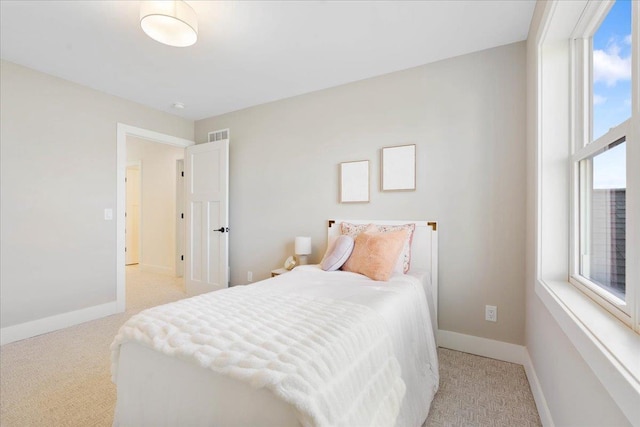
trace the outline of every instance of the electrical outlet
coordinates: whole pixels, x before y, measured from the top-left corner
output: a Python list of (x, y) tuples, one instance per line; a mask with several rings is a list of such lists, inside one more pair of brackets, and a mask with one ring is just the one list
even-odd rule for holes
[(495, 306), (486, 305), (485, 308), (485, 320), (493, 322), (497, 322), (497, 307)]
[(249, 282), (253, 282), (253, 275), (251, 271), (248, 271), (247, 274), (247, 281)]

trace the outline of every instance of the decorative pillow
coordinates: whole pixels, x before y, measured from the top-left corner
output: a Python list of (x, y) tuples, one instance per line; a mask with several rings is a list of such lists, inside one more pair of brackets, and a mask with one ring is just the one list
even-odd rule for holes
[(365, 231), (367, 227), (373, 224), (355, 224), (344, 222), (340, 224), (341, 235), (347, 235), (355, 239), (360, 233)]
[(371, 227), (365, 231), (372, 231), (372, 227), (375, 231), (382, 232), (386, 232), (402, 230), (407, 230), (408, 234), (396, 266), (394, 271), (403, 273), (407, 273), (410, 269), (411, 257), (411, 247), (413, 235), (415, 228), (415, 223), (407, 223), (409, 224), (395, 225), (391, 225), (371, 224)]
[(392, 273), (397, 260), (402, 250), (405, 241), (407, 237), (407, 230), (399, 230), (382, 233), (375, 233), (365, 232), (361, 233), (356, 237), (353, 252), (347, 261), (342, 267), (343, 270), (362, 274), (374, 280), (385, 281), (389, 279)]
[(347, 235), (341, 235), (330, 244), (328, 249), (323, 258), (320, 265), (323, 270), (328, 271), (334, 271), (339, 269), (347, 260), (353, 251), (354, 245), (354, 239)]

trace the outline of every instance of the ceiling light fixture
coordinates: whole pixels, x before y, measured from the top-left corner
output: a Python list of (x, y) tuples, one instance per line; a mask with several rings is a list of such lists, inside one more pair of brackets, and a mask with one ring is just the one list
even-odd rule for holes
[(143, 30), (148, 36), (157, 41), (170, 46), (179, 47), (185, 47), (193, 45), (197, 40), (198, 30), (197, 17), (195, 12), (188, 4), (181, 0), (155, 0), (153, 1), (142, 1), (140, 11), (140, 23)]

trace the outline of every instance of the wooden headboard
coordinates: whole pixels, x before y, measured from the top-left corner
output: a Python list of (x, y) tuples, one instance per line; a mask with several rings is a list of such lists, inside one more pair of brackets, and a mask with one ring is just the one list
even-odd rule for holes
[(432, 298), (434, 306), (431, 311), (432, 323), (437, 330), (438, 282), (438, 227), (436, 221), (420, 220), (366, 220), (336, 219), (328, 221), (328, 225), (327, 234), (329, 239), (340, 235), (340, 223), (345, 222), (356, 224), (373, 224), (398, 225), (412, 223), (416, 225), (412, 242), (411, 253), (411, 269), (423, 269), (429, 271), (431, 280)]

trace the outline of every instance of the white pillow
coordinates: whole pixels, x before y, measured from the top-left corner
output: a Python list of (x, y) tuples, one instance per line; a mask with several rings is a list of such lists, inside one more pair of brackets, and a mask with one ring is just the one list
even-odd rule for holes
[(334, 271), (339, 269), (347, 260), (353, 251), (354, 245), (354, 239), (347, 235), (341, 235), (331, 243), (320, 264), (321, 268), (326, 271)]

